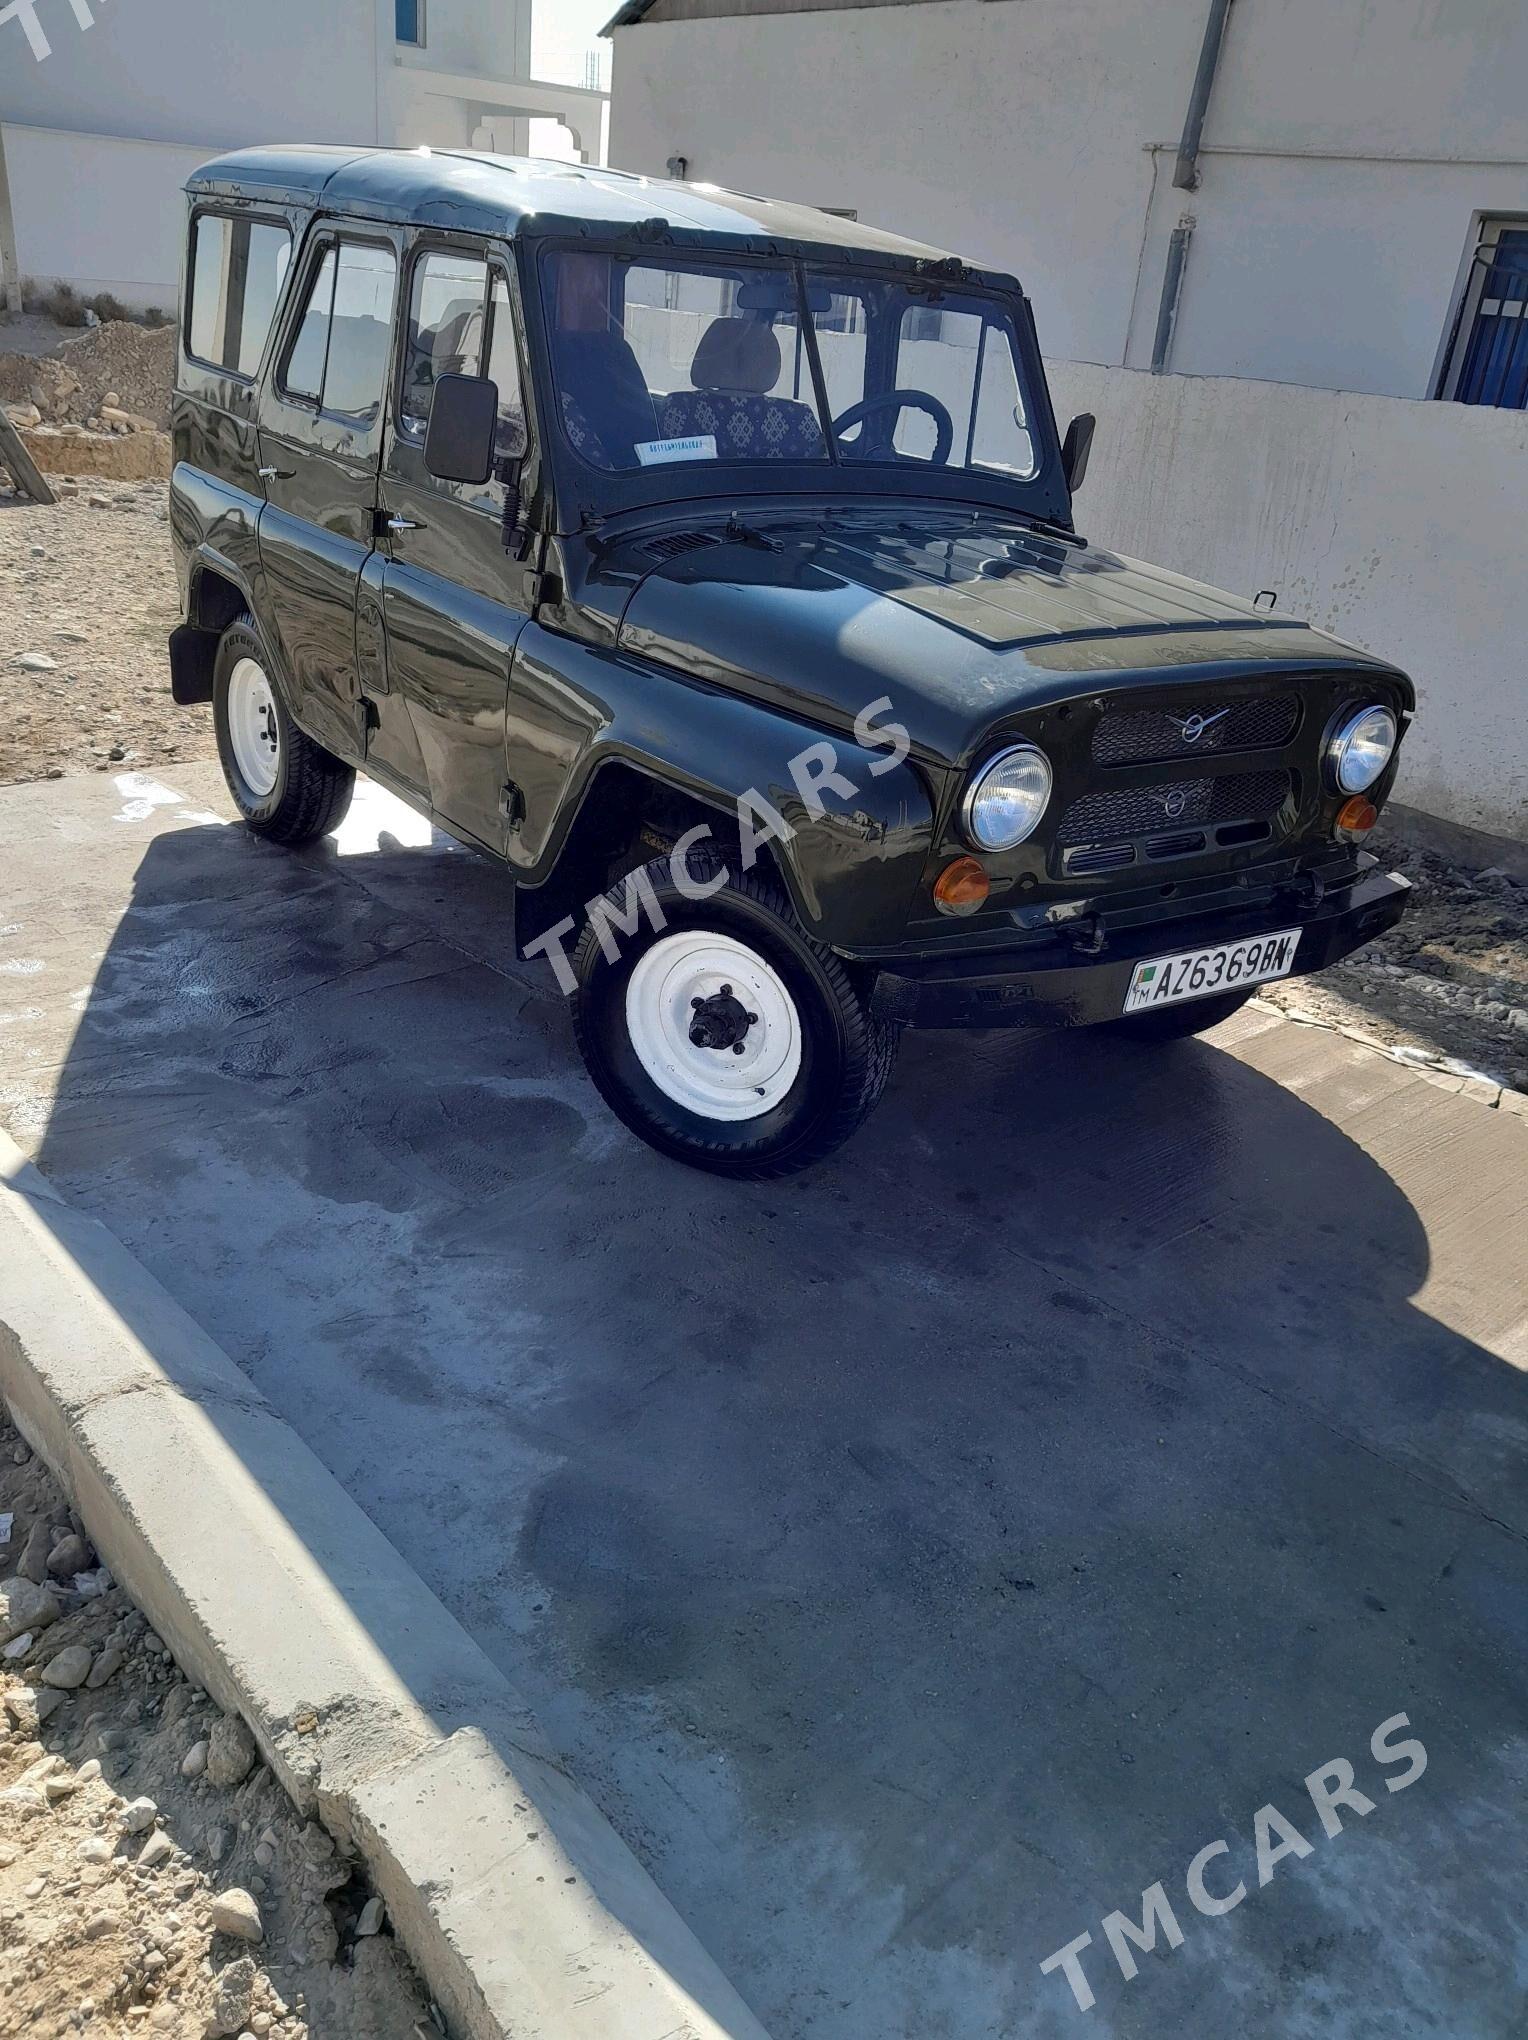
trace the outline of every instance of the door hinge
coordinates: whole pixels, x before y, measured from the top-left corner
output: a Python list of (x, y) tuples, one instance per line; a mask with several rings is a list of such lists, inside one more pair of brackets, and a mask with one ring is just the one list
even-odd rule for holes
[(499, 813), (512, 830), (519, 827), (525, 816), (525, 799), (522, 789), (515, 783), (511, 781), (505, 784), (500, 793), (498, 805)]
[(551, 571), (542, 571), (534, 577), (533, 607), (539, 609), (545, 606), (557, 606), (562, 602), (564, 594), (563, 583), (559, 575)]
[(380, 718), (378, 708), (374, 702), (363, 694), (358, 702), (363, 735), (369, 735), (380, 727)]

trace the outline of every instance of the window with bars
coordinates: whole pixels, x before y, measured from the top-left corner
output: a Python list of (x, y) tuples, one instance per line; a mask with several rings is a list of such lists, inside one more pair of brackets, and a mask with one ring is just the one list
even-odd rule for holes
[(1488, 407), (1528, 409), (1528, 218), (1485, 218), (1469, 265), (1450, 335), (1437, 395), (1442, 399)]

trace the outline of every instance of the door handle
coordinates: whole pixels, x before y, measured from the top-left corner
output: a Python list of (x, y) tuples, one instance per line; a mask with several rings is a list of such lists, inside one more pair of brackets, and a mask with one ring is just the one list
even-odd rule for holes
[(273, 466), (262, 466), (257, 471), (258, 477), (263, 480), (284, 479), (294, 478), (295, 471)]
[(388, 516), (385, 520), (385, 528), (391, 532), (404, 532), (425, 528), (416, 521), (399, 516)]

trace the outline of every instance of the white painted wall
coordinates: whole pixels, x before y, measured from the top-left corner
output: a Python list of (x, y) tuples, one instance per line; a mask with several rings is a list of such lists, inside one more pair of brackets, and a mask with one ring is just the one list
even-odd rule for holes
[(35, 0), (50, 52), (38, 62), (19, 18), (0, 10), (0, 95), (21, 275), (68, 281), (87, 293), (106, 288), (131, 303), (173, 303), (178, 280), (183, 178), (194, 165), (229, 149), (275, 141), (469, 147), (482, 112), (459, 95), (430, 88), (441, 73), (503, 82), (529, 67), (531, 0), (427, 0), (427, 47), (403, 50), (395, 41), (394, 0), (91, 0), (92, 27), (81, 29), (67, 0)]
[(23, 277), (67, 279), (87, 297), (108, 290), (132, 308), (175, 310), (185, 225), (183, 183), (208, 153), (205, 149), (6, 125), (4, 139), (17, 232), (18, 268)]
[(1077, 504), (1078, 525), (1089, 538), (1248, 596), (1274, 589), (1280, 611), (1303, 617), (1406, 668), (1419, 688), (1419, 715), (1407, 742), (1396, 798), (1435, 816), (1507, 837), (1528, 838), (1528, 643), (1517, 621), (1528, 515), (1528, 414), (1304, 389), (1283, 385), (1051, 363), (1051, 382), (1059, 417), (1092, 409), (1100, 419), (1090, 470)]
[(645, 23), (616, 32), (610, 160), (658, 175), (671, 155), (685, 155), (693, 177), (819, 204), (854, 207), (861, 217), (1017, 272), (1034, 301), (1049, 353), (1109, 364), (1149, 362), (1168, 233), (1184, 211), (1197, 220), (1172, 365), (1194, 373), (1243, 375), (1410, 396), (1426, 395), (1476, 213), (1528, 210), (1528, 6), (1505, 0), (1236, 0), (1206, 127), (1201, 189), (1188, 195), (1170, 185), (1208, 0), (927, 0), (927, 4)]
[(1198, 5), (1155, 6), (1153, 32), (1125, 40), (1114, 32), (1119, 17), (1145, 13), (1145, 0), (936, 0), (936, 4), (641, 25), (615, 33), (610, 148), (616, 166), (661, 175), (670, 155), (687, 157), (690, 177), (817, 205), (853, 208), (859, 218), (1018, 272), (1038, 301), (1046, 345), (1076, 359), (1121, 360), (1151, 175), (1140, 141), (1177, 131), (1201, 30)]
[(1127, 361), (1149, 367), (1169, 231), (1186, 212), (1196, 220), (1171, 359), (1175, 372), (1243, 376), (1383, 394), (1425, 397), (1432, 389), (1463, 259), (1475, 245), (1478, 214), (1528, 212), (1528, 170), (1485, 165), (1419, 164), (1227, 155), (1208, 159), (1205, 191), (1192, 195), (1171, 188), (1174, 150), (1159, 155), (1139, 292)]
[[(42, 63), (33, 61), (18, 22), (0, 23), (0, 114), (10, 123), (207, 147), (205, 153), (277, 139), (371, 143), (378, 135), (377, 0), (258, 0), (258, 7), (205, 0), (99, 0), (91, 29), (79, 29), (67, 5), (38, 0), (53, 51)], [(390, 41), (392, 7), (385, 8)]]

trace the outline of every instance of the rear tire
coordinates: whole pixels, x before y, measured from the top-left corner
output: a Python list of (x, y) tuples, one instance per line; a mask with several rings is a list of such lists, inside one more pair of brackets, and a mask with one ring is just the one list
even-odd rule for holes
[(1112, 1032), (1147, 1042), (1169, 1042), (1195, 1036), (1217, 1025), (1242, 1008), (1254, 995), (1255, 988), (1191, 1000), (1156, 1011), (1123, 1016), (1104, 1025)]
[(213, 710), (219, 755), (228, 789), (249, 829), (289, 848), (311, 843), (339, 825), (348, 809), (355, 780), (355, 770), (313, 741), (292, 720), (270, 676), (267, 657), (251, 618), (244, 615), (229, 626), (219, 643), (214, 670)]
[(658, 858), (611, 889), (603, 902), (610, 915), (631, 919), (627, 903), (649, 885), (661, 911), (661, 927), (644, 911), (634, 935), (608, 932), (617, 960), (607, 958), (592, 920), (576, 952), (575, 1032), (590, 1075), (611, 1109), (650, 1146), (675, 1160), (725, 1177), (767, 1179), (801, 1171), (835, 1150), (856, 1130), (882, 1094), (894, 1062), (898, 1031), (875, 1018), (844, 962), (802, 930), (780, 886), (757, 872), (735, 876), (716, 855), (697, 851), (687, 859), (692, 890), (722, 876), (725, 882), (699, 900), (675, 885), (669, 858)]

